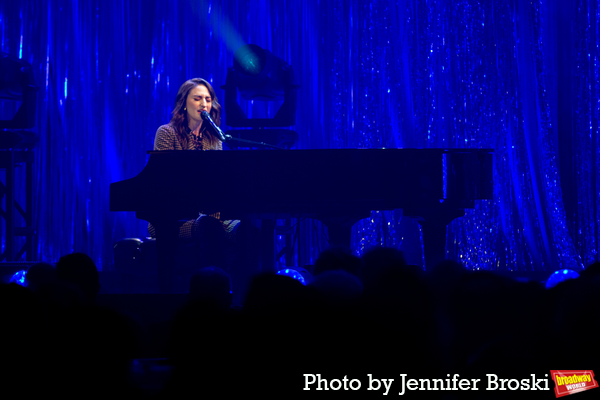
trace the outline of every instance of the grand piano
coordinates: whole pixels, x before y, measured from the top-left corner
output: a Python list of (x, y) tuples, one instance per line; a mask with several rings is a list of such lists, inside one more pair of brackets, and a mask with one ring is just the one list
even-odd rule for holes
[(422, 226), (426, 267), (445, 259), (446, 226), (454, 219), (463, 216), (466, 208), (474, 208), (476, 200), (492, 199), (493, 152), (489, 149), (322, 149), (310, 150), (156, 151), (151, 151), (147, 166), (135, 177), (110, 184), (110, 211), (135, 211), (137, 217), (153, 224), (156, 229), (160, 290), (167, 293), (171, 288), (170, 268), (175, 260), (179, 220), (196, 218), (200, 210), (205, 213), (220, 212), (223, 219), (261, 219), (271, 221), (279, 218), (308, 217), (320, 220), (328, 227), (330, 245), (350, 245), (352, 225), (375, 210), (403, 209), (404, 215), (416, 218)]

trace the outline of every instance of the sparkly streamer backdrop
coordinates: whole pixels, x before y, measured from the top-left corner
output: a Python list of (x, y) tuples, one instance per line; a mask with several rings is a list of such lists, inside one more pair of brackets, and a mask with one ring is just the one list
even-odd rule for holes
[[(113, 213), (108, 210), (109, 183), (133, 177), (143, 169), (158, 126), (167, 122), (178, 87), (188, 78), (203, 77), (213, 83), (221, 102), (227, 69), (237, 48), (247, 42), (260, 45), (291, 64), (299, 83), (297, 124), (292, 128), (301, 136), (295, 148), (494, 148), (494, 201), (482, 202), (448, 227), (447, 254), (472, 269), (553, 270), (560, 267), (579, 268), (598, 259), (598, 159), (599, 1), (451, 0), (331, 0), (192, 1), (90, 0), (1, 1), (0, 6), (0, 50), (32, 63), (38, 87), (36, 171), (35, 219), (39, 260), (54, 261), (68, 252), (81, 251), (90, 254), (102, 269), (111, 269), (113, 243), (124, 237), (145, 237), (147, 223), (136, 219), (133, 213)], [(353, 248), (357, 255), (378, 244), (403, 250), (410, 263), (423, 265), (422, 240), (419, 225), (398, 211), (378, 212), (354, 225)], [(327, 244), (326, 229), (314, 220), (293, 220), (299, 232), (293, 264), (310, 264)], [(395, 184), (395, 172), (383, 170), (391, 185)]]

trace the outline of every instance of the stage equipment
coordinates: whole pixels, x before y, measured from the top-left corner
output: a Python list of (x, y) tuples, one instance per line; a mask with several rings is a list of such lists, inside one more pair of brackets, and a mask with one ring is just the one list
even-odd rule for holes
[[(277, 129), (295, 125), (296, 113), (297, 89), (293, 69), (287, 62), (273, 55), (270, 51), (253, 44), (240, 47), (234, 54), (233, 67), (228, 69), (226, 84), (220, 88), (225, 89), (225, 114), (226, 124), (231, 127), (248, 129), (229, 130), (225, 133), (230, 139), (227, 144), (231, 149), (244, 148), (256, 149), (277, 147), (283, 149), (291, 149), (298, 140), (298, 133), (289, 129)], [(248, 118), (239, 103), (240, 97), (248, 102), (263, 102), (266, 109), (269, 103), (272, 110), (280, 105), (278, 110), (272, 118)], [(294, 246), (292, 229), (284, 229), (282, 234), (285, 238), (285, 246), (278, 258), (285, 254), (287, 266), (291, 261)], [(282, 228), (291, 228), (291, 221), (286, 219)], [(275, 227), (275, 221), (264, 222)]]
[[(0, 98), (4, 109), (16, 104), (21, 103), (13, 117), (6, 120), (0, 120), (0, 168), (6, 169), (5, 182), (0, 182), (0, 200), (4, 198), (4, 207), (0, 209), (0, 213), (5, 223), (5, 250), (0, 256), (0, 261), (15, 261), (21, 258), (26, 252), (26, 261), (33, 261), (37, 258), (34, 253), (35, 245), (35, 230), (33, 226), (33, 169), (34, 157), (33, 148), (37, 145), (38, 137), (35, 133), (24, 130), (35, 126), (36, 106), (36, 94), (37, 88), (34, 83), (33, 71), (31, 65), (26, 61), (12, 57), (5, 53), (0, 53)], [(16, 201), (15, 178), (15, 168), (25, 165), (25, 209)], [(18, 236), (25, 237), (25, 242), (22, 248), (17, 250), (16, 240)], [(25, 225), (21, 226), (16, 222), (19, 214), (24, 221)]]
[(306, 286), (311, 282), (313, 278), (309, 271), (303, 268), (297, 267), (292, 268), (283, 268), (279, 270), (276, 274), (290, 277), (299, 281)]
[[(234, 53), (233, 67), (228, 68), (226, 83), (221, 88), (225, 90), (225, 96), (224, 105), (225, 109), (226, 125), (237, 128), (251, 128), (249, 129), (231, 130), (226, 133), (233, 137), (253, 142), (233, 141), (229, 143), (230, 147), (261, 148), (264, 144), (273, 145), (284, 148), (291, 148), (297, 140), (298, 135), (295, 131), (287, 129), (271, 129), (275, 128), (295, 126), (296, 110), (297, 88), (292, 67), (285, 61), (275, 56), (271, 52), (256, 45), (250, 44), (242, 47)], [(239, 101), (240, 95), (245, 101), (270, 103), (274, 105), (281, 103), (280, 107), (272, 118), (249, 118), (240, 106)]]
[(575, 271), (567, 269), (564, 269), (553, 272), (550, 276), (546, 282), (546, 290), (554, 287), (560, 283), (570, 279), (575, 279), (579, 277), (579, 274)]

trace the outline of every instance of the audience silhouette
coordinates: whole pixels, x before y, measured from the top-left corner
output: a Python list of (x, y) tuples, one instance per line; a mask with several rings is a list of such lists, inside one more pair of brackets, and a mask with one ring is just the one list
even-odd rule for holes
[(92, 259), (81, 252), (62, 256), (56, 265), (38, 263), (27, 271), (25, 287), (12, 284), (0, 286), (0, 310), (3, 321), (4, 354), (0, 361), (13, 385), (37, 382), (29, 390), (34, 394), (58, 393), (63, 397), (104, 397), (118, 393), (133, 398), (186, 396), (192, 391), (223, 396), (256, 391), (270, 396), (303, 389), (303, 373), (350, 375), (409, 373), (421, 377), (441, 377), (455, 373), (474, 378), (483, 373), (505, 373), (512, 377), (548, 374), (551, 366), (566, 366), (593, 369), (600, 359), (600, 349), (591, 345), (574, 352), (569, 343), (592, 341), (600, 334), (596, 311), (600, 300), (599, 263), (593, 264), (576, 279), (565, 281), (548, 290), (539, 282), (524, 283), (486, 271), (469, 271), (455, 261), (445, 261), (427, 271), (407, 264), (400, 250), (376, 247), (359, 258), (342, 249), (325, 250), (316, 261), (313, 280), (307, 286), (287, 276), (260, 274), (253, 279), (242, 307), (232, 307), (231, 276), (216, 266), (201, 268), (191, 277), (188, 302), (169, 323), (170, 341), (162, 359), (170, 378), (159, 392), (146, 392), (132, 379), (145, 332), (128, 317), (98, 305), (99, 273)]

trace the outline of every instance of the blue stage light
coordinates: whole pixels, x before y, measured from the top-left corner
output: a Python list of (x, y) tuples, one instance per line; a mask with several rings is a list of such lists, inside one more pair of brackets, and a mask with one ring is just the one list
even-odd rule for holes
[(312, 279), (312, 275), (307, 270), (303, 268), (296, 267), (294, 268), (284, 268), (278, 271), (276, 274), (290, 277), (299, 281), (305, 286), (309, 284)]
[(15, 283), (22, 286), (26, 287), (26, 275), (27, 271), (25, 270), (15, 272), (8, 283)]
[(570, 279), (575, 279), (579, 277), (579, 274), (575, 271), (567, 269), (562, 269), (564, 270), (559, 270), (552, 273), (546, 282), (546, 289), (550, 289), (550, 288), (554, 287), (560, 283)]
[(235, 52), (234, 57), (234, 67), (236, 71), (248, 76), (255, 76), (260, 74), (264, 69), (267, 63), (267, 60), (270, 53), (256, 45), (251, 44), (242, 47)]
[(279, 270), (276, 274), (281, 275), (288, 276), (294, 279), (298, 280), (304, 285), (306, 285), (306, 281), (302, 275), (297, 271), (293, 269), (285, 268), (286, 269)]
[[(227, 117), (227, 125), (231, 127), (258, 128), (267, 128), (290, 127), (296, 124), (296, 103), (298, 86), (295, 79), (293, 69), (287, 62), (273, 54), (268, 50), (253, 44), (241, 46), (234, 54), (233, 67), (228, 68), (226, 84), (220, 88), (225, 89), (225, 108)], [(249, 117), (238, 102), (238, 95), (245, 100), (252, 102), (256, 101), (264, 102), (265, 106), (270, 105), (274, 108), (268, 117)]]

